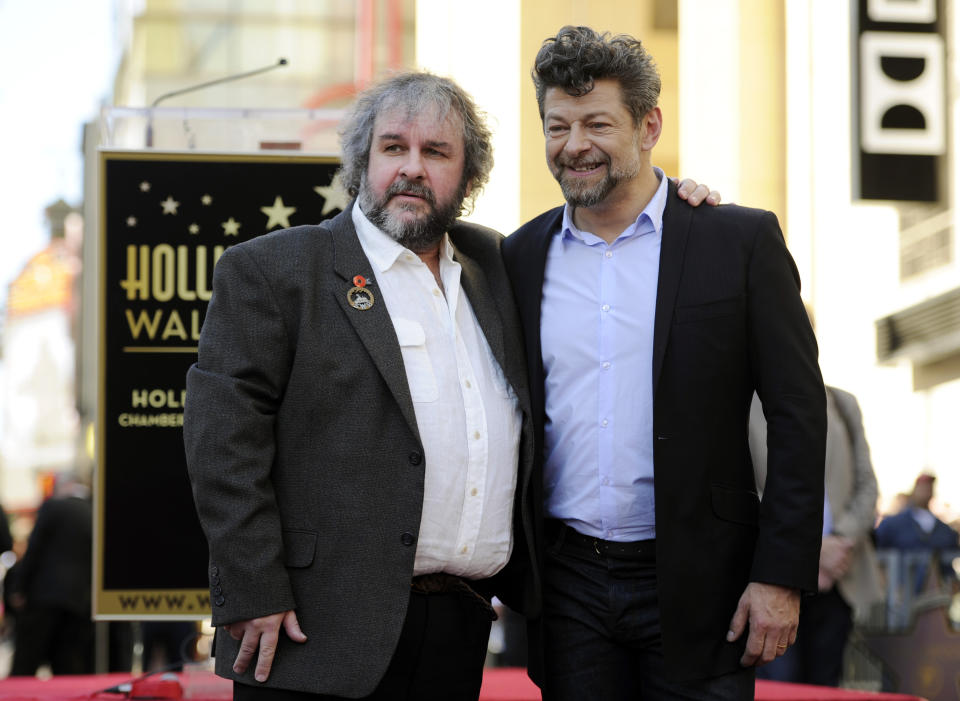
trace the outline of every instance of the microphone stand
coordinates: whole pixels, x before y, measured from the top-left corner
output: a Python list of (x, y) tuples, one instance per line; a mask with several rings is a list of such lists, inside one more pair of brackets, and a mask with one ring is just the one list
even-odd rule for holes
[(284, 58), (279, 58), (275, 64), (245, 72), (209, 81), (181, 89), (165, 93), (156, 98), (150, 105), (146, 133), (146, 146), (149, 148), (153, 146), (153, 109), (157, 107), (160, 102), (169, 98), (202, 89), (219, 84), (249, 77), (287, 65), (288, 61)]

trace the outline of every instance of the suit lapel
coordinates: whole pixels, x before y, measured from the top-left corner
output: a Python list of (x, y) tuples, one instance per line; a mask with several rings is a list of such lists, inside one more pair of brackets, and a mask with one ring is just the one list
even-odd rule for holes
[[(352, 206), (323, 226), (331, 230), (334, 252), (334, 270), (337, 276), (332, 285), (333, 294), (348, 320), (354, 328), (397, 402), (404, 416), (415, 435), (419, 436), (415, 413), (400, 349), (394, 327), (376, 281), (372, 265), (364, 254), (351, 219)], [(370, 308), (362, 310), (351, 307), (347, 294), (354, 285), (353, 278), (362, 274), (376, 299)]]
[(676, 187), (672, 182), (668, 182), (668, 190), (667, 203), (664, 211), (654, 328), (653, 365), (653, 392), (655, 397), (668, 341), (680, 282), (685, 251), (691, 222), (692, 208), (685, 203), (679, 202), (676, 196)]
[(515, 283), (518, 294), (517, 304), (524, 322), (528, 363), (532, 364), (535, 372), (531, 374), (530, 385), (531, 398), (534, 411), (543, 414), (545, 403), (543, 384), (543, 358), (541, 346), (541, 315), (546, 259), (553, 236), (560, 228), (563, 215), (563, 206), (554, 210), (553, 215), (545, 218), (543, 227), (536, 236), (530, 237), (530, 244), (521, 252), (522, 258), (531, 261), (527, 271)]
[(506, 369), (506, 363), (502, 321), (494, 302), (493, 294), (488, 281), (479, 265), (471, 258), (465, 255), (455, 247), (454, 259), (461, 265), (461, 285), (469, 300), (482, 331), (493, 354), (501, 368)]

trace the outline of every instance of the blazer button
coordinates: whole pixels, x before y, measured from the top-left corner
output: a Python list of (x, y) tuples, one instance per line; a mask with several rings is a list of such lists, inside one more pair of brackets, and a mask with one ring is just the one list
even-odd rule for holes
[(222, 587), (218, 586), (217, 586), (213, 589), (212, 593), (217, 596), (221, 596), (223, 592)]
[(212, 585), (219, 585), (221, 581), (220, 577), (217, 575), (212, 575), (210, 579)]
[(225, 602), (225, 598), (222, 596), (218, 596), (215, 600), (214, 602), (216, 606), (223, 606)]
[(410, 464), (415, 466), (419, 465), (422, 461), (422, 455), (416, 451), (410, 452), (408, 457)]
[(213, 566), (210, 571), (211, 575), (215, 576), (219, 575), (220, 570), (217, 566)]
[(408, 532), (404, 532), (401, 536), (401, 543), (406, 546), (411, 546), (415, 541), (414, 535)]

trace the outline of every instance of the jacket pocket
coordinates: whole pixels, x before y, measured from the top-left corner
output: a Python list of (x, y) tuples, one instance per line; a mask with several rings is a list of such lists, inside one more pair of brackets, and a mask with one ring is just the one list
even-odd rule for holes
[(743, 304), (742, 296), (730, 298), (699, 304), (677, 306), (675, 310), (675, 323), (679, 324), (709, 319), (733, 314), (738, 312)]
[(293, 568), (304, 568), (310, 566), (313, 562), (315, 555), (317, 539), (317, 532), (313, 531), (293, 530), (283, 530), (282, 536), (285, 554), (285, 566)]
[(718, 485), (711, 485), (711, 491), (712, 507), (715, 515), (720, 519), (749, 526), (757, 527), (759, 518), (759, 497), (755, 492)]

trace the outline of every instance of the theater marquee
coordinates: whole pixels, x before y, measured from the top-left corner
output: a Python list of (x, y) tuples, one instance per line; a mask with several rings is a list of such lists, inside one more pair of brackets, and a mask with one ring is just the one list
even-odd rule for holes
[(196, 359), (197, 344), (211, 290), (214, 265), (227, 247), (275, 229), (318, 222), (337, 214), (348, 205), (345, 194), (331, 183), (339, 161), (328, 157), (289, 155), (226, 155), (103, 151), (100, 158), (100, 331), (97, 497), (94, 566), (94, 615), (98, 618), (202, 618), (209, 615), (206, 543), (194, 510), (184, 455), (182, 428), (186, 370)]

